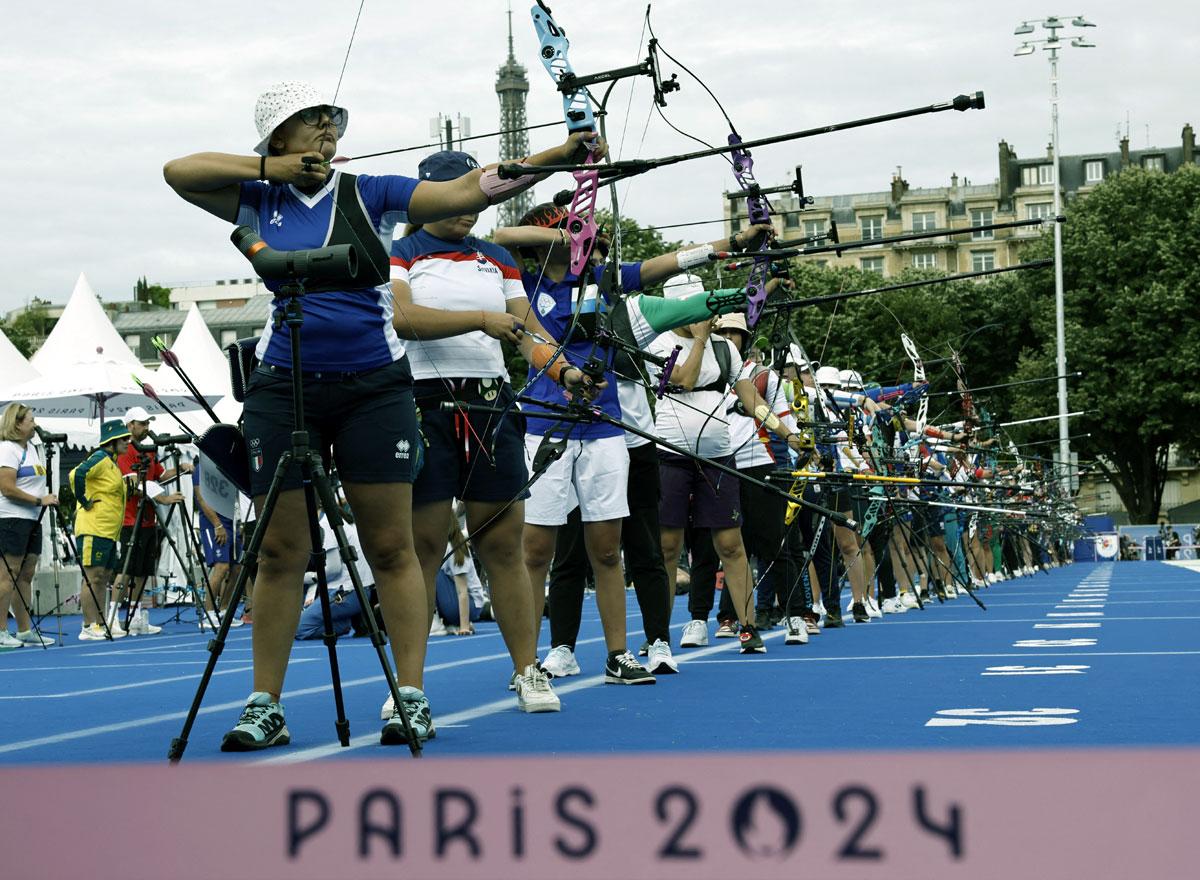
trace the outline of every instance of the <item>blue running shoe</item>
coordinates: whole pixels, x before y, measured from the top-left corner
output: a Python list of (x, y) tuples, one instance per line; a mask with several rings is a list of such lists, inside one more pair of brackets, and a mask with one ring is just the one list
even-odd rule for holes
[(223, 738), (220, 749), (224, 752), (254, 751), (277, 745), (287, 745), (290, 741), (290, 734), (286, 726), (282, 704), (272, 699), (270, 694), (263, 692), (255, 692), (250, 695), (237, 724)]
[(386, 745), (409, 744), (409, 739), (399, 712), (403, 711), (407, 717), (413, 733), (421, 743), (436, 737), (436, 730), (432, 719), (430, 705), (422, 690), (409, 686), (400, 686), (398, 690), (401, 700), (401, 705), (393, 710), (392, 716), (382, 728), (380, 743)]

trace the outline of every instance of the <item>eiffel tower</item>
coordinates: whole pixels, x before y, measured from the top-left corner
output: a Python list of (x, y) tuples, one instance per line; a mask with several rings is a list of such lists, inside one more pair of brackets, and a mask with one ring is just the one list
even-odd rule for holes
[[(528, 137), (526, 130), (526, 96), (529, 89), (526, 68), (517, 61), (514, 54), (512, 30), (512, 13), (510, 4), (508, 11), (508, 56), (504, 64), (498, 68), (495, 89), (500, 101), (500, 131), (511, 132), (500, 136), (500, 161), (505, 162), (525, 158), (529, 153)], [(514, 226), (535, 204), (532, 188), (500, 205), (498, 211), (498, 226)]]

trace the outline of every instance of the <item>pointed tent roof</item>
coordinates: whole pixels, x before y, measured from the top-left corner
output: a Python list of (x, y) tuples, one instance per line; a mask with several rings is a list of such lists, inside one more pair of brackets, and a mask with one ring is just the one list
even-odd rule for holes
[(5, 334), (0, 331), (0, 388), (19, 384), (30, 380), (38, 376), (38, 372), (20, 352)]
[(81, 273), (62, 315), (41, 348), (29, 359), (32, 366), (42, 374), (54, 373), (73, 364), (96, 358), (101, 351), (105, 358), (140, 367), (139, 360), (122, 338), (103, 309), (83, 273)]
[[(213, 337), (203, 318), (203, 314), (193, 302), (180, 332), (171, 347), (171, 351), (178, 357), (181, 368), (204, 396), (220, 396), (221, 400), (214, 405), (214, 410), (222, 422), (235, 425), (241, 413), (241, 404), (233, 398), (228, 361)], [(156, 369), (155, 380), (165, 385), (176, 384), (180, 381), (175, 372), (164, 362)]]
[[(179, 333), (170, 348), (179, 359), (180, 365), (200, 391), (206, 395), (230, 395), (232, 391), (227, 361), (208, 328), (198, 307), (192, 302)], [(168, 365), (163, 363), (155, 370), (156, 381), (169, 381), (173, 384), (178, 384), (178, 377)]]

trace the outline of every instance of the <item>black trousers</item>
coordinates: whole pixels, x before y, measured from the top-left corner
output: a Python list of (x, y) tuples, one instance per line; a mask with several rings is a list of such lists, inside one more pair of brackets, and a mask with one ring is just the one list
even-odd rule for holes
[[(627, 496), (630, 512), (622, 522), (622, 543), (626, 580), (632, 580), (642, 616), (646, 641), (653, 642), (660, 639), (669, 643), (669, 586), (662, 553), (659, 519), (659, 465), (655, 444), (646, 444), (629, 450), (630, 462)], [(551, 642), (553, 646), (566, 645), (574, 650), (579, 631), (586, 584), (591, 576), (591, 567), (587, 555), (580, 510), (577, 506), (570, 514), (566, 525), (558, 528), (555, 553), (550, 575), (549, 597)]]
[[(793, 612), (811, 611), (814, 600), (814, 586), (819, 593), (826, 608), (836, 612), (839, 608), (840, 554), (836, 552), (832, 524), (822, 516), (806, 508), (801, 508), (797, 513), (796, 521), (799, 525), (799, 536), (794, 552), (803, 556), (805, 563), (811, 559), (819, 582), (814, 585), (810, 583), (806, 564), (803, 571), (804, 581), (808, 586), (804, 598), (805, 605), (798, 609), (793, 605), (788, 608), (788, 616), (795, 616)], [(810, 502), (829, 506), (828, 492), (822, 492), (818, 484), (809, 484), (802, 494), (803, 499)]]
[(889, 506), (885, 505), (880, 514), (880, 519), (867, 537), (874, 556), (879, 587), (879, 601), (896, 597), (897, 593), (895, 575), (889, 545), (890, 538), (894, 528), (894, 520)]

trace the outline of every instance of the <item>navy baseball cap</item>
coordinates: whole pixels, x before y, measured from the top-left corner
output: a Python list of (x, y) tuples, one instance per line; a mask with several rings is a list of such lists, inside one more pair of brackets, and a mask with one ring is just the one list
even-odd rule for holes
[(426, 157), (418, 166), (418, 176), (421, 180), (442, 181), (449, 181), (458, 179), (472, 170), (480, 168), (478, 161), (469, 154), (458, 151), (444, 150)]

